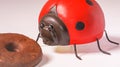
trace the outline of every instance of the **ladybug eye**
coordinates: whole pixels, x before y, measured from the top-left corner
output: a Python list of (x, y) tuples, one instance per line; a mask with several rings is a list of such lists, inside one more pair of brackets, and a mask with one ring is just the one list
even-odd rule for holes
[(42, 22), (40, 25), (40, 28), (43, 28), (45, 26)]
[(77, 30), (83, 30), (85, 26), (86, 25), (82, 22), (77, 22), (76, 27)]
[(49, 31), (53, 31), (54, 28), (53, 25), (49, 25), (48, 29)]

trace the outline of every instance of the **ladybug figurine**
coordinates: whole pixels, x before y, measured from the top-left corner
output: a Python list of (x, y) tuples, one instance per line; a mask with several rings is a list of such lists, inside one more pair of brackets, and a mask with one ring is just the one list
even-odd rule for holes
[(40, 11), (39, 20), (39, 29), (40, 33), (38, 35), (37, 42), (40, 37), (42, 38), (44, 43), (51, 46), (58, 45), (73, 45), (74, 47), (75, 54), (78, 59), (82, 59), (77, 55), (77, 51), (76, 46), (77, 44), (80, 45), (91, 42), (96, 41), (97, 41), (97, 44), (100, 51), (106, 54), (110, 55), (111, 54), (101, 49), (99, 42), (99, 39), (103, 36), (103, 32), (105, 32), (106, 37), (109, 42), (119, 45), (119, 43), (114, 42), (109, 39), (106, 31), (105, 30), (105, 22), (104, 15), (100, 7), (96, 1), (94, 0), (48, 0), (48, 1), (44, 6), (41, 12)]

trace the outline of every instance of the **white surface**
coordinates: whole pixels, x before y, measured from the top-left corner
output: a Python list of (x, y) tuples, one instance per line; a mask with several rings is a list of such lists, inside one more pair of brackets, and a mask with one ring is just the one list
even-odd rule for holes
[[(39, 39), (39, 43), (41, 46), (44, 54), (42, 62), (36, 67), (40, 67), (77, 67), (120, 67), (120, 47), (110, 43), (106, 40), (105, 36), (103, 36), (103, 37), (100, 41), (100, 43), (103, 49), (113, 54), (111, 56), (105, 55), (98, 51), (98, 50), (96, 42), (91, 43), (84, 45), (78, 46), (78, 52), (79, 56), (81, 56), (83, 60), (79, 60), (75, 57), (71, 46), (62, 47), (63, 51), (65, 52), (55, 51), (56, 50), (61, 48), (61, 47), (53, 47), (47, 46), (41, 42), (43, 41)], [(40, 10), (43, 5), (48, 0), (0, 0), (0, 33), (9, 33), (7, 32), (16, 33), (20, 33), (30, 37), (31, 38), (36, 39), (38, 32), (38, 18)], [(120, 22), (120, 3), (119, 5), (120, 1), (118, 0), (96, 0), (101, 6), (104, 12), (106, 21), (106, 30), (107, 30), (111, 40), (113, 40), (120, 43)]]

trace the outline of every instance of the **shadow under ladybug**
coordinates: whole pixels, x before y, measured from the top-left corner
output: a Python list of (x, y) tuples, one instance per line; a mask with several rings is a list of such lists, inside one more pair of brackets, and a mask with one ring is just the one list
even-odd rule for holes
[[(105, 34), (105, 35), (108, 41), (117, 45), (119, 45), (119, 43), (114, 42), (110, 40), (107, 34), (106, 30), (104, 30), (104, 16), (103, 18), (102, 13), (101, 10), (98, 10), (98, 14), (100, 12), (100, 14), (101, 13), (100, 18), (102, 17), (103, 22), (101, 23), (100, 21), (101, 25), (103, 23), (103, 25), (100, 29), (102, 29), (100, 31), (102, 31), (102, 32), (99, 33), (98, 33), (99, 31), (99, 30), (99, 29), (97, 29), (93, 30), (93, 31), (92, 35), (91, 32), (88, 28), (92, 29), (91, 28), (92, 24), (91, 26), (88, 25), (91, 25), (87, 23), (87, 20), (86, 23), (79, 20), (78, 19), (76, 23), (75, 21), (75, 27), (74, 25), (69, 26), (65, 26), (69, 23), (66, 23), (61, 19), (59, 15), (60, 11), (59, 12), (56, 10), (60, 9), (56, 7), (60, 5), (55, 6), (57, 5), (54, 6), (52, 7), (49, 12), (40, 18), (39, 25), (39, 29), (40, 33), (39, 33), (37, 38), (36, 41), (36, 42), (40, 39), (38, 38), (42, 38), (44, 43), (51, 46), (55, 46), (60, 45), (64, 46), (67, 45), (72, 45), (73, 43), (75, 55), (77, 58), (81, 60), (82, 59), (78, 56), (77, 51), (76, 45), (79, 44), (89, 43), (90, 42), (97, 41), (97, 44), (98, 48), (102, 53), (110, 55), (111, 54), (101, 49), (101, 47), (99, 43), (99, 39), (101, 38), (103, 34), (103, 31), (106, 33)], [(66, 20), (70, 20), (73, 18), (70, 18)], [(99, 28), (100, 27), (95, 26), (95, 28)], [(77, 35), (81, 35), (83, 37), (77, 36)], [(74, 26), (75, 30), (72, 29)], [(86, 31), (88, 31), (87, 34), (86, 36)], [(93, 33), (95, 33), (94, 37), (93, 34)], [(77, 34), (76, 34), (76, 30), (77, 30)], [(95, 31), (97, 31), (97, 34), (96, 33)], [(87, 0), (86, 0), (87, 2), (89, 1)], [(48, 8), (50, 8), (49, 5)], [(99, 18), (98, 16), (97, 20)], [(90, 2), (92, 3), (91, 0)], [(84, 33), (85, 30), (85, 35)], [(98, 6), (97, 8), (99, 8)], [(72, 11), (74, 11), (73, 9)], [(70, 25), (70, 23), (68, 24)], [(99, 25), (98, 23), (97, 25)], [(88, 35), (88, 39), (87, 37)], [(82, 34), (79, 34), (80, 33)], [(72, 35), (74, 36), (71, 36)], [(75, 38), (77, 39), (74, 39)]]
[[(96, 46), (97, 42), (93, 42), (91, 43), (87, 43), (84, 45), (77, 45), (77, 53), (81, 55), (82, 56), (88, 54), (94, 54), (95, 53), (96, 54), (97, 52), (97, 55), (100, 51), (98, 49), (97, 47), (96, 49), (97, 45)], [(119, 51), (120, 49), (120, 47), (117, 45), (113, 45), (115, 44), (111, 43), (108, 41), (107, 40), (105, 36), (104, 36), (98, 41), (100, 41), (100, 45), (102, 48), (103, 49), (107, 50), (105, 51), (110, 51), (114, 52), (115, 51)], [(70, 46), (59, 46), (55, 47), (54, 52), (60, 54), (73, 54), (74, 53), (73, 49), (74, 51), (74, 47), (72, 45)], [(120, 42), (120, 37), (110, 36), (109, 37), (113, 40), (114, 40), (118, 42)]]

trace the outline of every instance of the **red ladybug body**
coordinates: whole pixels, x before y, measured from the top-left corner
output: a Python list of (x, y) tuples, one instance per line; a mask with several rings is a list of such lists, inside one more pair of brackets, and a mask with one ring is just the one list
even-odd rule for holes
[(102, 36), (104, 31), (105, 31), (106, 37), (109, 42), (119, 45), (119, 43), (114, 42), (109, 39), (106, 31), (105, 30), (105, 22), (104, 15), (100, 7), (96, 1), (94, 0), (49, 0), (44, 6), (40, 13), (38, 23), (39, 21), (39, 30), (40, 32), (38, 37), (36, 41), (38, 41), (39, 37), (41, 37), (42, 38), (44, 43), (48, 45), (74, 45), (74, 49), (76, 57), (79, 59), (82, 59), (77, 55), (76, 44), (80, 45), (85, 43), (94, 42), (92, 41), (97, 41), (98, 47), (100, 51), (106, 54), (110, 55), (111, 54), (107, 52), (102, 50), (99, 44), (99, 40)]
[[(56, 10), (59, 18), (63, 21), (68, 30), (70, 38), (70, 40), (69, 44), (81, 44), (90, 42), (95, 41), (96, 41), (97, 37), (99, 39), (102, 37), (105, 25), (103, 12), (102, 11), (100, 7), (95, 0), (91, 0), (90, 2), (88, 1), (87, 3), (87, 0), (73, 0), (75, 1), (71, 0), (49, 0), (43, 8), (40, 14), (39, 19), (39, 23), (40, 21), (44, 15), (45, 15), (49, 12), (52, 7), (56, 6)], [(77, 23), (79, 27), (80, 26), (79, 22), (82, 22), (84, 26), (84, 30), (83, 28), (82, 30), (76, 29)]]

